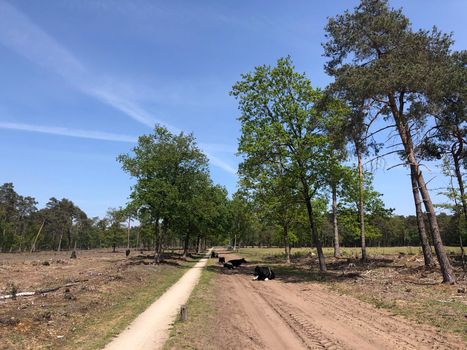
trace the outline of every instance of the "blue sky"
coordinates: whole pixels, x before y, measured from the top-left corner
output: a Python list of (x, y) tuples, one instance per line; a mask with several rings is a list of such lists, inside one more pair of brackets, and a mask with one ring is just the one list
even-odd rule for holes
[[(323, 71), (322, 47), (326, 18), (356, 5), (357, 1), (328, 0), (324, 1), (169, 1), (117, 0), (50, 0), (46, 1), (0, 0), (0, 182), (13, 182), (19, 194), (34, 196), (42, 207), (51, 196), (70, 198), (91, 216), (104, 215), (107, 208), (125, 205), (132, 181), (121, 169), (115, 159), (118, 154), (129, 151), (138, 135), (150, 132), (154, 123), (164, 124), (171, 130), (193, 132), (209, 157), (214, 181), (227, 187), (231, 194), (235, 190), (237, 178), (235, 174), (238, 161), (235, 156), (239, 131), (237, 104), (228, 94), (233, 83), (243, 74), (262, 64), (272, 64), (281, 56), (291, 55), (299, 71), (306, 72), (315, 87), (323, 87), (331, 81)], [(402, 6), (416, 28), (430, 28), (435, 25), (445, 32), (454, 32), (455, 49), (465, 49), (467, 38), (464, 16), (467, 12), (467, 2), (463, 0), (390, 1), (394, 7)], [(401, 214), (414, 213), (407, 171), (401, 167), (388, 171), (384, 169), (398, 160), (388, 159), (375, 173), (375, 188), (383, 193), (386, 204)], [(428, 178), (435, 178), (430, 184), (434, 189), (446, 183), (436, 167), (430, 166)]]

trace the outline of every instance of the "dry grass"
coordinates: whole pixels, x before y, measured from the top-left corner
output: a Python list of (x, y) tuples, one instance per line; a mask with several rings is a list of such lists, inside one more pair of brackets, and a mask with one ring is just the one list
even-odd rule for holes
[(7, 294), (13, 283), (21, 291), (35, 290), (63, 285), (71, 281), (78, 281), (67, 291), (65, 287), (48, 294), (29, 297), (19, 297), (15, 300), (0, 301), (0, 311), (1, 319), (7, 322), (0, 322), (0, 349), (97, 349), (102, 347), (113, 335), (117, 334), (160, 295), (182, 276), (187, 269), (194, 264), (195, 260), (185, 261), (175, 259), (169, 260), (170, 264), (152, 265), (150, 260), (133, 251), (128, 259), (123, 252), (113, 254), (104, 250), (79, 252), (78, 259), (69, 259), (69, 252), (56, 253), (50, 252), (35, 254), (1, 254), (0, 275), (0, 294)]

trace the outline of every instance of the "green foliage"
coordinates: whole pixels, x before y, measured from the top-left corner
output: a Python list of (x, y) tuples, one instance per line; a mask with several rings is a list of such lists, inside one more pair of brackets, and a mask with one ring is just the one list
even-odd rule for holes
[(131, 154), (119, 155), (118, 160), (122, 165), (123, 169), (136, 179), (136, 183), (132, 190), (130, 203), (128, 209), (135, 213), (145, 230), (153, 226), (157, 252), (161, 251), (163, 245), (168, 243), (169, 239), (177, 238), (185, 241), (185, 249), (194, 235), (198, 240), (208, 238), (215, 242), (220, 232), (225, 230), (227, 225), (225, 221), (226, 214), (227, 192), (221, 187), (213, 185), (209, 175), (207, 158), (198, 147), (192, 134), (186, 135), (182, 133), (175, 135), (162, 126), (156, 126), (153, 134), (141, 136)]

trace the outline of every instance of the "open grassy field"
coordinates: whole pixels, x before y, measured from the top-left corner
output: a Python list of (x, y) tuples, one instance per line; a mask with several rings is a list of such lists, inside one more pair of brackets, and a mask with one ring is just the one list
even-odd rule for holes
[(77, 259), (69, 259), (69, 252), (44, 252), (33, 254), (0, 254), (0, 295), (7, 295), (15, 288), (18, 293), (25, 291), (34, 291), (60, 287), (56, 291), (31, 296), (19, 297), (0, 301), (0, 349), (99, 349), (130, 322), (174, 283), (195, 263), (197, 259), (180, 260), (175, 254), (165, 263), (155, 267), (148, 256), (135, 251), (126, 259), (124, 251), (113, 253), (108, 250), (79, 251)]

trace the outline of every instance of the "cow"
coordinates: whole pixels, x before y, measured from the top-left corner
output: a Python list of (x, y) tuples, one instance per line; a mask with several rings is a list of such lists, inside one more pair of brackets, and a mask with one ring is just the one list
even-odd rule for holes
[(258, 280), (265, 281), (274, 279), (275, 277), (274, 271), (270, 268), (266, 266), (256, 266), (254, 272), (254, 276), (255, 276), (254, 280)]
[(219, 258), (218, 262), (223, 264), (224, 262), (225, 264), (225, 257), (219, 257)]
[(218, 257), (218, 253), (214, 251), (212, 251), (211, 254), (211, 258), (217, 258)]
[(233, 267), (238, 267), (243, 263), (247, 263), (247, 261), (243, 258), (239, 259), (235, 259), (227, 261), (233, 265)]
[(232, 263), (228, 262), (227, 262), (223, 264), (224, 268), (230, 269), (234, 269), (234, 267)]

